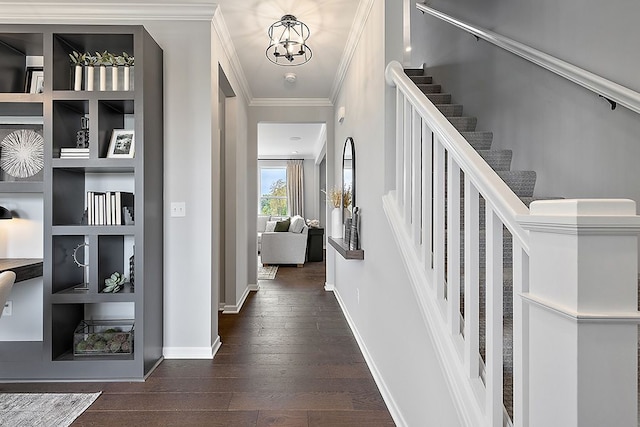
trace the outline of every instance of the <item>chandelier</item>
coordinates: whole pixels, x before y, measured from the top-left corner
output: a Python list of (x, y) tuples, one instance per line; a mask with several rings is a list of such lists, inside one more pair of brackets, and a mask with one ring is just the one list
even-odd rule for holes
[(270, 26), (268, 32), (270, 43), (266, 51), (266, 55), (269, 60), (277, 65), (286, 66), (296, 66), (301, 65), (309, 61), (312, 56), (312, 51), (306, 44), (307, 39), (309, 38), (310, 32), (307, 25), (297, 20), (295, 16), (291, 15), (284, 15), (281, 19)]

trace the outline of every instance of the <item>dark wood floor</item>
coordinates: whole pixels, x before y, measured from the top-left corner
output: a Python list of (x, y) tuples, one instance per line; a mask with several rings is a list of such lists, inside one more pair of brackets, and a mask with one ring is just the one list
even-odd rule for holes
[(108, 426), (121, 425), (186, 426), (394, 426), (393, 422), (353, 336), (332, 293), (324, 291), (325, 272), (323, 263), (308, 263), (302, 268), (280, 266), (275, 280), (260, 281), (260, 291), (249, 296), (240, 315), (219, 315), (222, 346), (214, 360), (168, 360), (163, 362), (144, 383), (82, 383), (0, 384), (0, 391), (77, 392), (84, 391), (104, 391), (98, 399), (72, 426)]

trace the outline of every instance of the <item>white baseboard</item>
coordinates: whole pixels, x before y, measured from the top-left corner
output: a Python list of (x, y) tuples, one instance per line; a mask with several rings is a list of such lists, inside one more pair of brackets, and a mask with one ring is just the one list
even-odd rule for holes
[(250, 292), (259, 290), (259, 285), (253, 284), (249, 284), (245, 289), (241, 297), (239, 302), (235, 305), (225, 305), (223, 309), (223, 314), (237, 314), (241, 311), (242, 307), (246, 300)]
[(325, 291), (331, 292), (335, 290), (335, 286), (336, 285), (325, 282), (325, 283), (324, 287)]
[[(360, 349), (367, 364), (371, 372), (375, 382), (395, 423), (399, 427), (404, 427), (408, 425), (386, 384), (382, 376), (368, 350), (364, 341), (360, 335), (354, 323), (347, 310), (338, 290), (331, 284), (335, 296)], [(328, 284), (325, 284), (326, 291)]]
[(218, 311), (223, 311), (225, 307), (225, 304), (223, 303), (219, 303), (219, 306)]
[(163, 347), (163, 353), (164, 359), (213, 359), (213, 358), (221, 346), (221, 341), (219, 335), (211, 347)]

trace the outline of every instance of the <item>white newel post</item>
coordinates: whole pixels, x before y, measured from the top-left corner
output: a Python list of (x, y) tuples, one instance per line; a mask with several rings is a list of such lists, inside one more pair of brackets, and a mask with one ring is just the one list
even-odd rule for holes
[(534, 427), (562, 426), (568, 427), (636, 426), (637, 422), (638, 270), (638, 234), (640, 230), (640, 217), (636, 216), (635, 202), (628, 200), (552, 200), (532, 202), (529, 215), (517, 218), (521, 225), (530, 232), (529, 250), (530, 273), (529, 293), (521, 295), (529, 313), (525, 336), (529, 341), (528, 398), (529, 423), (519, 424)]

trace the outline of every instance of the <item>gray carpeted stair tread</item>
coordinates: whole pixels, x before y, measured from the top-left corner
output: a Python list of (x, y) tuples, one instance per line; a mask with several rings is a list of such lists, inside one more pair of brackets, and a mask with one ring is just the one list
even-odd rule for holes
[(458, 117), (462, 115), (463, 109), (463, 104), (435, 104), (436, 108), (446, 117)]
[(498, 171), (496, 172), (518, 197), (532, 197), (536, 180), (536, 171)]
[(429, 84), (433, 83), (433, 79), (432, 76), (418, 75), (416, 76), (409, 76), (412, 81), (417, 84)]
[(474, 132), (477, 124), (477, 117), (448, 117), (449, 122), (460, 132)]
[(493, 133), (486, 131), (476, 131), (474, 132), (461, 132), (461, 134), (469, 143), (474, 149), (479, 150), (489, 150), (491, 146), (493, 138)]
[(434, 104), (450, 104), (451, 102), (451, 94), (445, 93), (434, 93), (430, 94), (425, 94), (430, 101)]
[(483, 158), (494, 170), (499, 171), (505, 171), (510, 170), (511, 163), (512, 159), (512, 150), (476, 150)]
[(420, 76), (424, 75), (424, 69), (422, 68), (408, 68), (404, 69), (404, 71), (405, 74), (410, 77), (413, 76)]
[(441, 85), (437, 84), (417, 84), (417, 86), (423, 93), (428, 94), (441, 93)]

